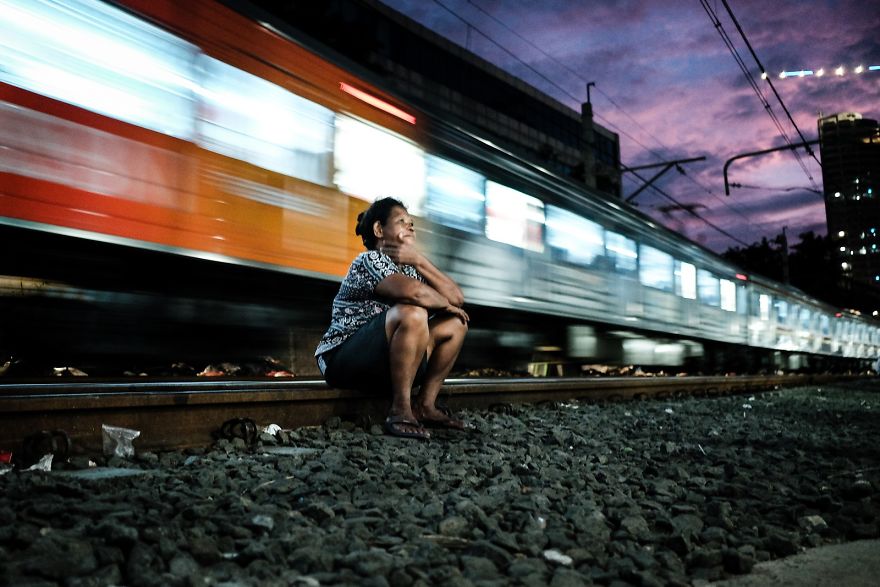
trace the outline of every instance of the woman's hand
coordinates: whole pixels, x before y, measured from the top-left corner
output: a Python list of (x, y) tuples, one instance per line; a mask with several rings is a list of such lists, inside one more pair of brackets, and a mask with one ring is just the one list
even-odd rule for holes
[(417, 266), (421, 260), (421, 254), (416, 247), (415, 244), (408, 239), (401, 239), (395, 242), (385, 241), (377, 248), (381, 253), (385, 254), (393, 260), (398, 265), (403, 264)]
[(461, 308), (450, 304), (444, 310), (445, 312), (453, 315), (459, 319), (463, 324), (467, 324), (469, 321), (469, 317), (467, 313)]

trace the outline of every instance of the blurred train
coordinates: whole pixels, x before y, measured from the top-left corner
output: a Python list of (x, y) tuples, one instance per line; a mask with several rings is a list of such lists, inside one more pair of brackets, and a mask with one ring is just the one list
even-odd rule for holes
[(831, 307), (789, 287), (750, 275), (615, 200), (559, 178), (471, 133), (415, 109), (348, 67), (304, 47), (279, 24), (261, 20), (211, 0), (0, 0), (0, 244), (4, 249), (0, 271), (1, 353), (23, 355), (54, 352), (60, 361), (102, 356), (207, 356), (237, 346), (236, 353), (274, 353), (307, 375), (314, 343), (329, 318), (329, 302), (350, 261), (363, 247), (352, 231), (357, 213), (378, 196), (396, 196), (418, 220), (418, 237), (430, 256), (462, 285), (474, 320), (469, 348), (472, 364), (513, 357), (541, 366), (596, 362), (678, 367), (703, 364), (712, 355), (747, 356), (750, 368), (791, 369), (840, 360), (849, 367), (867, 365), (880, 352), (880, 329), (874, 321)]

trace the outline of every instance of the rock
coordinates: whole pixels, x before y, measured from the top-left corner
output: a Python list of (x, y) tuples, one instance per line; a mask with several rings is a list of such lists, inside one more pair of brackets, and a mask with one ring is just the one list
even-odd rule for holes
[(139, 586), (148, 586), (160, 584), (159, 576), (164, 570), (164, 565), (162, 560), (153, 547), (143, 542), (136, 542), (129, 553), (126, 563), (126, 569), (125, 574), (127, 578), (128, 584)]
[(829, 528), (826, 522), (820, 515), (801, 516), (798, 520), (798, 525), (806, 531), (811, 533), (815, 532), (820, 533), (825, 531)]
[(755, 558), (754, 553), (747, 550), (742, 550), (726, 549), (722, 552), (724, 569), (729, 572), (735, 574), (745, 574), (751, 572), (755, 562)]
[(648, 541), (651, 537), (651, 532), (647, 522), (644, 517), (636, 515), (637, 516), (628, 516), (622, 519), (620, 523), (620, 528), (635, 540), (640, 541)]
[(476, 556), (462, 555), (461, 562), (463, 575), (470, 580), (490, 580), (500, 578), (497, 565), (493, 561), (488, 558)]
[(439, 534), (446, 536), (451, 536), (460, 537), (465, 536), (470, 528), (468, 520), (460, 516), (452, 516), (441, 521), (438, 526)]
[(50, 531), (35, 539), (31, 545), (26, 549), (20, 558), (22, 562), (22, 568), (25, 572), (55, 579), (62, 579), (66, 577), (86, 575), (96, 570), (98, 566), (93, 547), (88, 541), (55, 531)]
[(677, 534), (688, 539), (690, 539), (698, 535), (701, 531), (704, 525), (702, 519), (696, 515), (692, 514), (681, 514), (672, 518), (671, 522)]
[(779, 557), (783, 557), (795, 554), (799, 551), (798, 543), (794, 536), (790, 534), (778, 532), (773, 532), (765, 538), (764, 542), (766, 550)]
[(870, 481), (866, 479), (858, 479), (849, 486), (847, 492), (847, 496), (851, 499), (860, 499), (865, 497), (869, 497), (874, 494), (874, 489)]
[(104, 538), (110, 544), (118, 545), (127, 548), (139, 539), (139, 533), (136, 528), (122, 524), (114, 520), (107, 520), (100, 523), (94, 530), (95, 534)]
[(486, 540), (477, 540), (468, 545), (466, 552), (473, 557), (489, 559), (498, 569), (507, 568), (513, 558), (509, 552), (493, 543)]
[(393, 557), (383, 550), (376, 548), (370, 548), (372, 549), (352, 552), (342, 557), (337, 559), (337, 564), (351, 568), (364, 577), (385, 577), (391, 570), (394, 563)]

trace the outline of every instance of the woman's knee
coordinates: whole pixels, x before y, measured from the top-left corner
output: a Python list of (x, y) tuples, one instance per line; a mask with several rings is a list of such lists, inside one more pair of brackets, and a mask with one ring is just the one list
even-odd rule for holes
[(426, 309), (419, 306), (408, 304), (396, 304), (389, 310), (387, 320), (391, 322), (394, 330), (401, 326), (412, 327), (419, 327), (423, 326), (427, 329), (428, 321), (428, 314)]
[(468, 330), (468, 325), (455, 316), (448, 315), (439, 319), (436, 318), (431, 320), (430, 329), (434, 339), (440, 338), (443, 339), (458, 338), (463, 339)]

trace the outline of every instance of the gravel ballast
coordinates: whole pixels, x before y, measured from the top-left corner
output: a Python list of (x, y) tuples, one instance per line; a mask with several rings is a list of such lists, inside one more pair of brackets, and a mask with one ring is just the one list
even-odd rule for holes
[[(383, 436), (378, 425), (362, 428), (334, 418), (321, 427), (261, 435), (259, 445), (251, 450), (240, 440), (221, 440), (207, 450), (140, 454), (129, 460), (111, 458), (107, 468), (44, 472), (8, 472), (0, 477), (0, 584), (92, 586), (291, 585), (644, 585), (699, 585), (749, 573), (756, 563), (796, 554), (811, 547), (880, 537), (880, 381), (868, 379), (851, 384), (796, 388), (751, 395), (595, 404), (580, 402), (509, 406), (460, 414), (477, 426), (475, 432), (438, 431), (429, 443)], [(86, 466), (87, 459), (74, 456), (68, 470)]]

